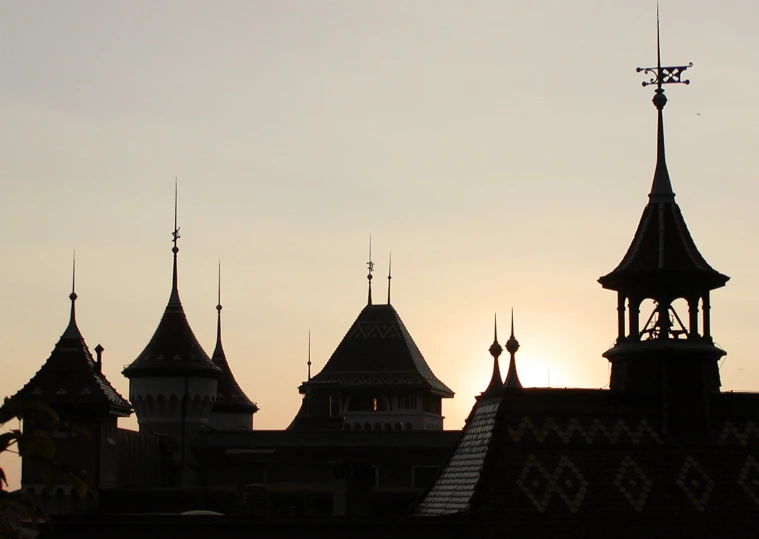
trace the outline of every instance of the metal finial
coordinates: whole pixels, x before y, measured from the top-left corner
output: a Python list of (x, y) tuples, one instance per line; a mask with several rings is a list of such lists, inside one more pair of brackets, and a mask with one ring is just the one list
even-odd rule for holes
[(501, 375), (499, 364), (499, 358), (502, 353), (503, 349), (498, 342), (497, 335), (497, 315), (494, 315), (494, 341), (488, 350), (493, 358), (493, 367), (491, 379), (487, 388), (483, 393), (483, 395), (490, 395), (501, 391), (503, 387), (503, 381)]
[(308, 335), (308, 358), (307, 362), (308, 372), (308, 381), (312, 380), (311, 379), (311, 364), (312, 366), (311, 357), (311, 333), (309, 328)]
[(368, 305), (372, 305), (372, 287), (371, 287), (373, 276), (372, 274), (374, 270), (374, 264), (372, 260), (372, 248), (371, 233), (369, 239), (369, 259), (367, 263), (368, 269), (368, 273), (367, 277), (368, 281)]
[(77, 299), (77, 295), (75, 291), (76, 277), (76, 254), (74, 249), (73, 253), (72, 264), (72, 289), (71, 293), (69, 297), (73, 302)]
[(511, 310), (511, 332), (510, 337), (506, 343), (506, 350), (512, 355), (516, 353), (520, 347), (519, 343), (515, 337), (514, 332), (514, 320), (513, 307)]
[(74, 250), (72, 260), (72, 290), (69, 296), (71, 302), (70, 311), (70, 318), (68, 326), (64, 332), (63, 337), (68, 338), (79, 338), (81, 335), (78, 329), (76, 321), (75, 302), (78, 297), (75, 291), (76, 277), (76, 261), (75, 252)]
[(659, 109), (663, 108), (666, 103), (666, 99), (663, 95), (662, 84), (670, 84), (681, 83), (687, 85), (691, 83), (688, 79), (683, 80), (682, 75), (684, 71), (693, 66), (692, 62), (686, 65), (663, 67), (661, 63), (660, 30), (658, 4), (657, 5), (657, 66), (644, 68), (640, 67), (635, 70), (639, 73), (651, 74), (652, 78), (648, 81), (641, 82), (643, 87), (655, 84), (657, 88), (656, 96), (654, 98), (654, 104)]
[(218, 274), (217, 297), (217, 304), (216, 308), (218, 312), (222, 310), (221, 299), (221, 277), (220, 260), (219, 258), (218, 265)]
[(389, 255), (388, 276), (388, 283), (387, 300), (387, 304), (390, 305), (391, 301), (391, 290), (392, 268), (392, 253), (391, 250)]
[(169, 304), (179, 304), (178, 287), (178, 283), (177, 254), (179, 250), (177, 243), (180, 237), (178, 223), (178, 180), (175, 176), (174, 211), (174, 229), (172, 233), (172, 238), (173, 246), (172, 248), (173, 256), (172, 289)]
[(515, 355), (520, 347), (519, 343), (514, 335), (514, 322), (513, 307), (511, 310), (511, 334), (506, 344), (505, 348), (510, 353), (509, 367), (504, 384), (504, 388), (509, 389), (521, 389), (522, 385), (519, 379), (516, 367), (516, 360)]
[(653, 75), (651, 79), (642, 83), (644, 87), (654, 84), (657, 86), (653, 100), (652, 100), (658, 112), (657, 139), (657, 160), (653, 183), (649, 197), (655, 201), (671, 201), (674, 196), (666, 164), (665, 153), (663, 119), (662, 111), (667, 102), (663, 87), (664, 84), (683, 84), (688, 85), (690, 81), (682, 78), (685, 71), (693, 66), (692, 62), (687, 65), (664, 67), (661, 63), (660, 26), (658, 4), (657, 5), (657, 67), (637, 68), (636, 72), (642, 72)]
[(502, 346), (499, 344), (497, 334), (497, 314), (494, 314), (494, 339), (493, 343), (489, 349), (489, 351), (493, 357), (497, 359), (501, 354), (503, 350)]

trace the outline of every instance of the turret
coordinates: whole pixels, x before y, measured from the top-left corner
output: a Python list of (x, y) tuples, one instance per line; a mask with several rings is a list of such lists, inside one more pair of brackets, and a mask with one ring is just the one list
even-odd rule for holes
[[(688, 435), (703, 433), (709, 428), (707, 394), (719, 392), (720, 383), (718, 360), (726, 353), (714, 345), (711, 332), (710, 313), (710, 292), (725, 285), (729, 278), (711, 267), (702, 256), (689, 232), (680, 209), (676, 202), (665, 158), (663, 108), (667, 102), (663, 84), (690, 83), (682, 78), (683, 72), (691, 66), (662, 67), (657, 22), (657, 67), (637, 70), (652, 74), (653, 78), (642, 85), (656, 84), (653, 102), (657, 110), (657, 160), (648, 204), (645, 208), (632, 242), (621, 262), (613, 271), (598, 280), (603, 287), (617, 292), (618, 335), (615, 345), (603, 354), (611, 363), (610, 389), (647, 394), (661, 399), (663, 419), (666, 428)], [(686, 312), (676, 310), (677, 301), (688, 306)], [(641, 312), (641, 305), (650, 304), (650, 312)]]
[[(212, 362), (197, 340), (188, 322), (179, 297), (178, 287), (177, 264), (179, 229), (176, 225), (176, 193), (175, 189), (175, 225), (173, 233), (173, 264), (172, 287), (168, 304), (153, 336), (143, 351), (122, 373), (130, 380), (130, 399), (133, 403), (141, 432), (168, 434), (180, 445), (178, 457), (184, 472), (192, 468), (194, 459), (189, 449), (199, 430), (207, 426), (217, 394), (217, 381), (221, 373), (220, 368)], [(191, 484), (194, 480), (193, 473), (182, 473), (182, 484)]]

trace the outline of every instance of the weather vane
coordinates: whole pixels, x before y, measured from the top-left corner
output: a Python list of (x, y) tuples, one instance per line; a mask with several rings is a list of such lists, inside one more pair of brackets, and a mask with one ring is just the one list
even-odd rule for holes
[(662, 93), (662, 84), (670, 84), (681, 83), (687, 85), (691, 82), (687, 79), (683, 80), (682, 75), (688, 68), (693, 67), (692, 61), (687, 65), (664, 67), (661, 64), (659, 21), (658, 4), (657, 6), (657, 66), (644, 68), (638, 67), (635, 71), (639, 73), (651, 74), (652, 78), (648, 81), (641, 82), (643, 87), (655, 84), (658, 89), (658, 93)]
[(177, 181), (175, 177), (175, 196), (174, 219), (174, 229), (172, 233), (174, 247), (173, 248), (174, 252), (178, 251), (177, 242), (180, 237), (179, 232), (180, 228), (177, 225), (178, 194)]
[(371, 240), (371, 233), (369, 239), (369, 260), (367, 263), (368, 269), (368, 273), (367, 277), (368, 281), (368, 304), (371, 305), (372, 303), (372, 290), (371, 285), (373, 277), (372, 274), (374, 270), (374, 262), (372, 261)]

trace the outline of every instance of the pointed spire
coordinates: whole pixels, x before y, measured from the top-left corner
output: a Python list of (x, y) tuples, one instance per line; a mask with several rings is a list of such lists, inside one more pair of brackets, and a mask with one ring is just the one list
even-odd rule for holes
[(370, 233), (369, 240), (369, 259), (367, 263), (368, 269), (368, 273), (367, 277), (368, 281), (368, 305), (372, 305), (372, 287), (371, 287), (373, 276), (372, 274), (374, 270), (374, 264), (372, 260), (371, 237)]
[(489, 351), (494, 361), (493, 366), (493, 370), (490, 382), (487, 388), (482, 395), (486, 395), (498, 392), (503, 388), (503, 383), (500, 371), (499, 362), (499, 358), (503, 350), (502, 346), (498, 343), (497, 330), (497, 315), (494, 315), (494, 340), (489, 349)]
[(179, 249), (177, 244), (180, 237), (179, 232), (180, 228), (177, 226), (178, 212), (178, 182), (175, 176), (174, 218), (174, 229), (172, 233), (173, 241), (172, 239), (173, 245), (172, 249), (173, 255), (172, 289), (169, 302), (170, 305), (181, 305), (178, 293), (178, 279), (177, 256)]
[(389, 258), (388, 275), (387, 279), (388, 279), (387, 302), (389, 306), (391, 302), (391, 290), (392, 268), (392, 252), (390, 252)]
[(516, 362), (515, 355), (520, 347), (519, 343), (514, 335), (514, 320), (513, 307), (511, 310), (511, 333), (505, 347), (510, 354), (509, 367), (503, 387), (507, 389), (521, 389), (522, 385), (519, 379), (516, 367)]
[(312, 377), (311, 374), (311, 364), (312, 366), (311, 357), (311, 333), (309, 328), (308, 335), (308, 355), (307, 366), (308, 370), (307, 377), (308, 381), (310, 381)]
[(225, 357), (225, 355), (222, 344), (221, 331), (221, 313), (222, 309), (221, 300), (221, 282), (220, 259), (218, 265), (218, 274), (217, 297), (217, 304), (216, 308), (217, 312), (217, 330), (216, 345), (213, 354), (213, 358)]
[(70, 317), (69, 323), (62, 336), (64, 338), (82, 338), (76, 322), (75, 309), (75, 302), (78, 297), (75, 291), (76, 275), (76, 263), (75, 252), (74, 250), (72, 262), (72, 291), (68, 298), (71, 300)]
[(690, 80), (682, 80), (682, 73), (694, 64), (690, 63), (684, 66), (663, 67), (661, 63), (660, 30), (658, 3), (657, 6), (657, 66), (648, 68), (637, 68), (636, 72), (642, 72), (654, 75), (651, 79), (642, 83), (643, 87), (654, 84), (657, 86), (653, 102), (657, 110), (658, 119), (657, 132), (657, 159), (654, 177), (649, 197), (652, 202), (673, 202), (675, 195), (673, 191), (666, 163), (665, 152), (663, 118), (663, 109), (667, 102), (667, 98), (664, 93), (663, 85), (676, 83), (689, 84)]

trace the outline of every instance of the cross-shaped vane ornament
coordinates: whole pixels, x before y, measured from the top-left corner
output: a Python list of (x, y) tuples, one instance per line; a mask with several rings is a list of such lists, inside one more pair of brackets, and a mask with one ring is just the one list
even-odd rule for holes
[(642, 82), (642, 86), (656, 85), (657, 87), (653, 101), (657, 109), (661, 111), (667, 100), (662, 87), (665, 84), (690, 84), (689, 79), (683, 79), (683, 73), (689, 68), (693, 66), (692, 62), (686, 65), (663, 67), (661, 63), (660, 32), (659, 25), (658, 4), (657, 7), (657, 63), (656, 67), (637, 68), (635, 72), (653, 75), (650, 80)]

